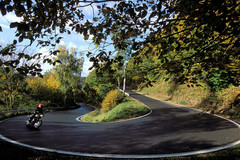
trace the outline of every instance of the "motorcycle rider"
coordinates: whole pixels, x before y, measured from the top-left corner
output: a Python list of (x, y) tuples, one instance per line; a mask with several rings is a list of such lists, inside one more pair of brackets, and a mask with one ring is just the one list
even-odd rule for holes
[(43, 104), (39, 104), (37, 108), (34, 110), (34, 114), (31, 114), (30, 117), (30, 122), (32, 120), (35, 115), (41, 113), (39, 114), (43, 114), (43, 110), (42, 107), (43, 109)]
[(39, 113), (43, 114), (43, 109), (42, 111), (43, 104), (39, 104), (39, 106), (35, 109), (35, 113)]

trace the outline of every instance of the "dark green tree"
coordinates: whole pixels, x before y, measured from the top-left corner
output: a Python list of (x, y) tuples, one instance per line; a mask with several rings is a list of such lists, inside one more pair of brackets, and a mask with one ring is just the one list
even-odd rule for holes
[(83, 89), (85, 93), (86, 98), (85, 99), (87, 103), (92, 104), (98, 107), (100, 107), (101, 102), (102, 102), (106, 95), (109, 91), (116, 88), (116, 80), (114, 76), (113, 77), (114, 71), (110, 69), (112, 68), (104, 68), (107, 67), (103, 64), (99, 69), (95, 69), (89, 73), (89, 74), (86, 79), (84, 84)]

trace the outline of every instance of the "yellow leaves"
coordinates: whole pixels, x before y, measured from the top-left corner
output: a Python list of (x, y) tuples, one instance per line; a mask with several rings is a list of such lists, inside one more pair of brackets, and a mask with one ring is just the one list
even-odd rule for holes
[(95, 93), (100, 94), (101, 91), (99, 87), (97, 86), (93, 86), (93, 89), (97, 92)]
[(9, 94), (9, 91), (7, 90), (2, 91), (7, 94)]
[(32, 78), (28, 78), (26, 81), (28, 85), (28, 87), (32, 89), (35, 93), (39, 91), (41, 89), (39, 88), (44, 88), (48, 90), (50, 90), (54, 93), (55, 91), (56, 93), (59, 88), (60, 90), (60, 82), (57, 80), (56, 75), (52, 74), (49, 74), (47, 75), (42, 78), (38, 77)]
[(199, 4), (203, 4), (206, 0), (203, 0), (199, 2)]
[(26, 81), (28, 85), (29, 89), (30, 88), (35, 92), (37, 92), (40, 87), (42, 87), (43, 83), (42, 84), (42, 79), (40, 77), (37, 77), (33, 78), (28, 78)]
[(52, 74), (47, 77), (46, 78), (45, 82), (46, 81), (45, 83), (47, 87), (48, 88), (52, 90), (53, 91), (57, 91), (60, 87), (60, 83), (57, 79), (55, 75)]
[(5, 80), (6, 78), (5, 74), (4, 76), (3, 74), (1, 77), (2, 80)]
[(121, 93), (120, 91), (116, 89), (117, 90), (113, 90), (109, 92), (103, 101), (102, 104), (101, 112), (104, 113), (110, 110), (117, 105), (117, 100), (118, 102), (121, 98)]

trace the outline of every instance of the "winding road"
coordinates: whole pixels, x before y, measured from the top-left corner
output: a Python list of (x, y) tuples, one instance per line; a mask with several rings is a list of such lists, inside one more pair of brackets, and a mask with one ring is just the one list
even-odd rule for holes
[(73, 155), (99, 157), (118, 158), (155, 158), (192, 155), (211, 152), (231, 147), (240, 143), (240, 128), (238, 124), (226, 119), (189, 108), (153, 99), (136, 93), (132, 91), (128, 91), (130, 96), (149, 106), (152, 110), (151, 114), (141, 118), (121, 122), (103, 123), (87, 123), (78, 121), (80, 116), (94, 110), (95, 108), (82, 104), (80, 109), (47, 113), (43, 119), (43, 124), (39, 130), (33, 130), (26, 127), (25, 124), (26, 116), (19, 116), (5, 120), (0, 123), (0, 138), (9, 142), (24, 146), (46, 151)]

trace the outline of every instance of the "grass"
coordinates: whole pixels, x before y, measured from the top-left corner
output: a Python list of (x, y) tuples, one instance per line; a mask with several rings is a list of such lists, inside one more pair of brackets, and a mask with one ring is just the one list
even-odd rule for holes
[(80, 119), (87, 122), (101, 123), (102, 122), (109, 122), (123, 120), (137, 117), (141, 116), (150, 112), (150, 110), (148, 107), (141, 103), (129, 97), (126, 97), (123, 103), (121, 103), (109, 111), (105, 113), (103, 113), (99, 110), (101, 109), (96, 109), (96, 110), (87, 114)]
[(144, 95), (155, 98), (161, 100), (183, 105), (189, 107), (198, 108), (202, 110), (212, 112), (216, 114), (219, 114), (229, 116), (240, 116), (240, 104), (235, 105), (232, 105), (236, 99), (237, 95), (240, 94), (240, 86), (236, 87), (234, 86), (230, 86), (229, 88), (213, 93), (206, 89), (206, 86), (200, 87), (188, 87), (187, 84), (179, 85), (178, 86), (164, 81), (158, 81), (151, 87), (147, 87), (140, 90), (138, 92)]

